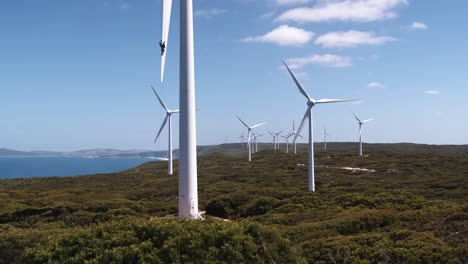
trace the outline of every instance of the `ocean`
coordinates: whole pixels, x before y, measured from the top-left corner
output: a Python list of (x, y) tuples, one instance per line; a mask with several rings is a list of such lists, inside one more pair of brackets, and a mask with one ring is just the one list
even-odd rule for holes
[(94, 158), (72, 157), (0, 157), (0, 178), (48, 177), (56, 176), (60, 177), (91, 174), (116, 172), (132, 168), (142, 164), (146, 162), (159, 160), (154, 158)]

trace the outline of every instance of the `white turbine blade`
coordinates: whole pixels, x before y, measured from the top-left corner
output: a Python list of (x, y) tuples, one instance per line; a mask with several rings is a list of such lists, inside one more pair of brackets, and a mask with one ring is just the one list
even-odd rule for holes
[(274, 133), (273, 133), (268, 130), (267, 131), (270, 135), (274, 137)]
[(252, 129), (263, 125), (267, 123), (259, 123), (261, 124), (257, 124), (249, 128), (251, 128)]
[(309, 115), (309, 112), (312, 106), (309, 106), (307, 109), (305, 114), (303, 118), (297, 131), (297, 133), (294, 139), (294, 143), (295, 142), (298, 136), (305, 124), (307, 119), (308, 119)]
[(161, 40), (164, 44), (165, 45), (165, 49), (161, 56), (161, 82), (165, 81), (164, 80), (164, 74), (166, 57), (168, 45), (168, 40), (170, 24), (171, 14), (172, 4), (172, 0), (162, 0), (163, 4), (162, 25), (162, 36)]
[(368, 119), (361, 122), (363, 123), (369, 122), (375, 120), (375, 118), (370, 118), (372, 119)]
[(276, 135), (280, 135), (283, 131), (278, 132), (280, 133), (276, 133)]
[(248, 125), (237, 116), (236, 116), (239, 120), (240, 122), (244, 124), (244, 126), (247, 126), (245, 127), (250, 128)]
[(171, 110), (171, 113), (180, 113), (180, 110)]
[(296, 85), (300, 91), (309, 101), (313, 101), (313, 100), (302, 86), (290, 69), (287, 64), (283, 61), (283, 62), (287, 69), (294, 81)]
[(362, 123), (360, 119), (353, 113), (353, 115), (359, 123)]
[(169, 115), (166, 115), (166, 116), (163, 122), (157, 135), (155, 138), (154, 143), (156, 142), (164, 127), (167, 122)]
[(163, 102), (157, 93), (152, 85), (151, 86), (151, 87), (154, 93), (159, 101), (161, 105), (166, 111), (167, 112), (171, 111), (167, 108), (167, 107)]
[(343, 102), (358, 101), (358, 99), (321, 99), (314, 102), (318, 104), (323, 103), (332, 103)]

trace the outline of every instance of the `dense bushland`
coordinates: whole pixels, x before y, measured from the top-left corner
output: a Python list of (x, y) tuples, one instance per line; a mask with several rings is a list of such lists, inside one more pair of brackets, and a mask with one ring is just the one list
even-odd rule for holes
[[(209, 154), (199, 157), (199, 188), (200, 208), (209, 215), (205, 221), (189, 221), (165, 216), (177, 213), (177, 177), (166, 175), (166, 162), (151, 162), (130, 170), (118, 173), (59, 178), (0, 179), (0, 263), (434, 263), (468, 263), (467, 230), (468, 216), (467, 197), (468, 155), (464, 153), (425, 153), (392, 152), (377, 152), (364, 159), (345, 151), (318, 152), (316, 157), (317, 193), (307, 192), (307, 153), (297, 155), (270, 151), (264, 151), (256, 154), (252, 163), (246, 162), (244, 156), (217, 154)], [(343, 170), (342, 167), (368, 168), (375, 172)]]

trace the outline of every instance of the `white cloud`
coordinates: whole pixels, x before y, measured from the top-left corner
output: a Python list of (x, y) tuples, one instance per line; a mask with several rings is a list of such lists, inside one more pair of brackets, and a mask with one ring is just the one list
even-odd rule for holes
[(393, 18), (397, 16), (393, 9), (403, 4), (407, 4), (407, 0), (339, 0), (337, 1), (319, 1), (313, 8), (297, 8), (289, 10), (281, 14), (277, 19), (279, 21), (313, 22), (336, 21), (348, 21), (365, 22), (389, 19)]
[(439, 95), (441, 92), (438, 90), (427, 90), (423, 92), (426, 94), (431, 95)]
[(338, 47), (342, 48), (347, 47), (354, 47), (360, 45), (379, 45), (384, 44), (391, 41), (396, 41), (396, 39), (392, 37), (386, 36), (375, 36), (375, 33), (371, 32), (366, 32), (351, 30), (344, 32), (343, 31), (337, 32), (330, 32), (320, 36), (316, 39), (315, 44), (321, 45), (326, 48), (334, 48)]
[(412, 30), (425, 30), (429, 27), (427, 25), (421, 22), (413, 22), (411, 26), (409, 27), (411, 31)]
[(382, 88), (386, 87), (382, 84), (378, 82), (372, 82), (368, 84), (368, 87), (371, 88)]
[(130, 8), (130, 5), (128, 3), (124, 2), (120, 4), (119, 8), (122, 10), (126, 10)]
[(279, 5), (283, 5), (300, 4), (304, 4), (310, 2), (307, 0), (276, 0), (276, 4)]
[(200, 9), (195, 11), (194, 14), (196, 16), (200, 17), (211, 18), (215, 16), (221, 15), (227, 12), (227, 10), (216, 8), (213, 8), (209, 9)]
[(352, 65), (352, 61), (350, 57), (347, 57), (330, 54), (324, 54), (322, 55), (316, 54), (310, 56), (304, 57), (291, 58), (286, 60), (286, 61), (291, 69), (299, 69), (308, 64), (314, 64), (326, 67), (331, 67), (335, 68), (348, 67)]
[(298, 28), (292, 27), (287, 26), (289, 25), (281, 25), (272, 31), (264, 35), (244, 38), (242, 41), (247, 42), (258, 42), (273, 43), (277, 44), (281, 46), (302, 46), (310, 41), (314, 37), (315, 33)]

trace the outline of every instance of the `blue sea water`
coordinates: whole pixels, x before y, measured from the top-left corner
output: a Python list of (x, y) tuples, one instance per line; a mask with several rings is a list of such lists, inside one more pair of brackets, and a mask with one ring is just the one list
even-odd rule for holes
[(108, 173), (120, 171), (135, 167), (149, 161), (153, 161), (158, 160), (153, 158), (93, 158), (71, 157), (0, 157), (0, 178), (18, 178), (31, 177), (70, 176), (103, 173)]

